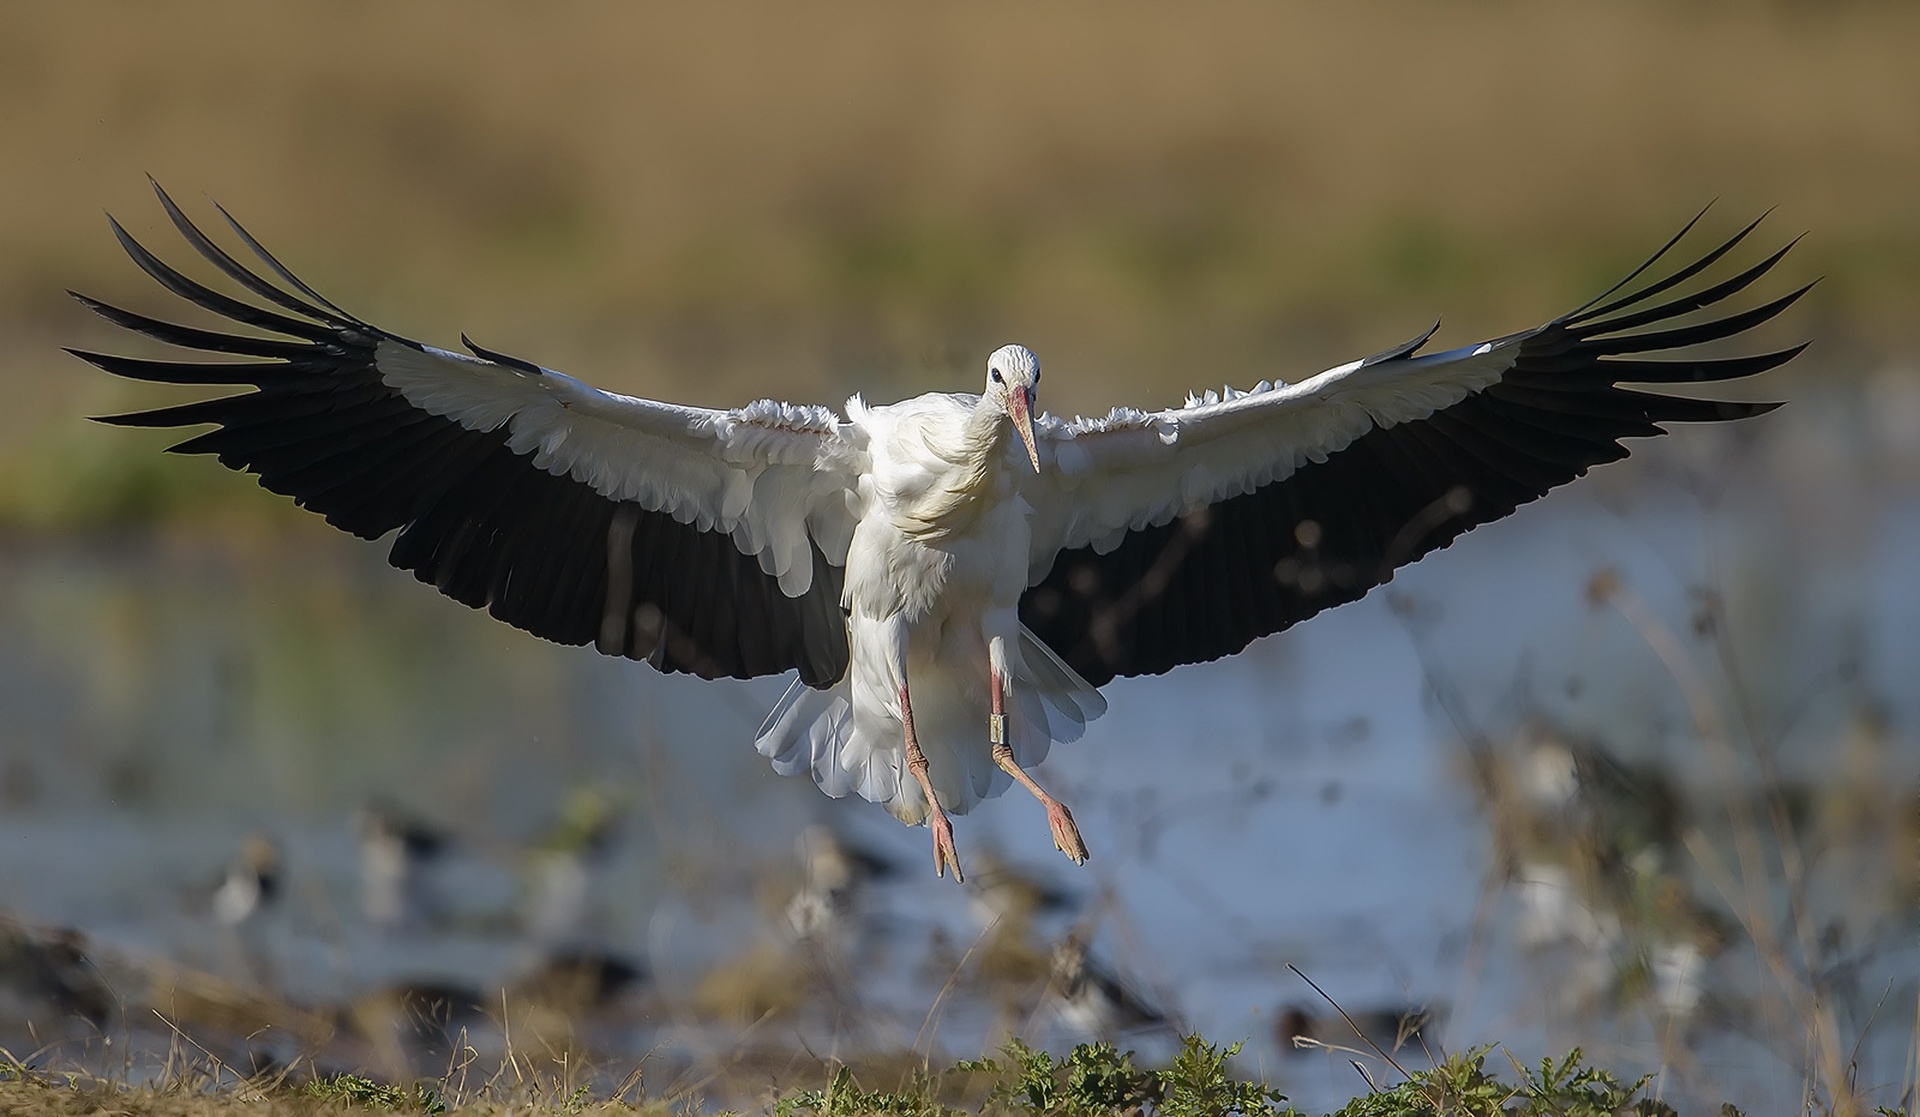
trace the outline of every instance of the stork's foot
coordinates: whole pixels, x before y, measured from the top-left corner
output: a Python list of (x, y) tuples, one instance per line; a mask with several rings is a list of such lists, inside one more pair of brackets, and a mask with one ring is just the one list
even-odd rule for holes
[(936, 806), (927, 821), (933, 840), (933, 854), (936, 876), (943, 877), (950, 865), (956, 882), (964, 883), (964, 878), (954, 841), (952, 826), (945, 812)]
[(1085, 863), (1090, 855), (1068, 808), (1057, 800), (1045, 797), (1042, 802), (1047, 812), (1049, 824), (1056, 847), (1077, 865)]
[(964, 881), (950, 822), (929, 777), (929, 763), (918, 743), (912, 713), (910, 694), (903, 684), (899, 693), (904, 733), (905, 756), (908, 769), (922, 790), (928, 806), (927, 824), (933, 836), (936, 876), (944, 877), (947, 868), (951, 866), (956, 883)]
[(1068, 808), (1043, 790), (1015, 760), (1011, 747), (1003, 743), (995, 743), (992, 754), (995, 762), (1033, 795), (1045, 808), (1056, 847), (1077, 865), (1085, 863), (1090, 855)]

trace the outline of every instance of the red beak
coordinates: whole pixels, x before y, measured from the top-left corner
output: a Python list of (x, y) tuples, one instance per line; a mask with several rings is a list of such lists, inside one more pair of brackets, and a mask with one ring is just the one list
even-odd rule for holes
[(1015, 390), (1008, 393), (1007, 409), (1014, 426), (1025, 447), (1036, 474), (1040, 471), (1040, 464), (1032, 427), (1030, 396), (1026, 390)]

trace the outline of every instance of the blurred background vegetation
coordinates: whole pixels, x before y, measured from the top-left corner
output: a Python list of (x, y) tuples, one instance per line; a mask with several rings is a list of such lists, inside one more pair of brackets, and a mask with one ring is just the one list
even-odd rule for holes
[(311, 281), (364, 316), (431, 341), (450, 342), (459, 330), (611, 387), (718, 405), (766, 394), (834, 402), (856, 386), (878, 397), (971, 381), (982, 352), (1014, 337), (1046, 357), (1051, 407), (1066, 413), (1174, 399), (1185, 387), (1308, 372), (1412, 334), (1444, 311), (1444, 340), (1484, 337), (1541, 320), (1610, 281), (1711, 198), (1729, 221), (1778, 205), (1781, 230), (1813, 230), (1795, 267), (1828, 277), (1790, 328), (1819, 337), (1827, 375), (1911, 351), (1920, 286), (1920, 69), (1910, 64), (1920, 11), (1901, 3), (1683, 2), (1414, 4), (1365, 1), (1332, 5), (724, 5), (534, 7), (506, 4), (13, 6), (0, 13), (0, 98), (7, 157), (0, 164), (0, 436), (10, 519), (96, 516), (148, 507), (186, 479), (143, 479), (105, 508), (97, 486), (133, 467), (110, 458), (127, 440), (82, 436), (75, 416), (131, 403), (137, 389), (108, 383), (54, 351), (100, 335), (63, 288), (152, 307), (152, 292), (105, 233), (102, 208), (147, 231), (160, 221), (142, 175), (227, 205)]

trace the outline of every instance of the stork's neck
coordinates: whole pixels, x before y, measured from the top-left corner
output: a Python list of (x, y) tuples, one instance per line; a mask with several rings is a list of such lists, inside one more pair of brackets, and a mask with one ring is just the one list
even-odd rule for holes
[(904, 534), (923, 541), (945, 538), (968, 529), (999, 487), (1006, 464), (1005, 442), (1009, 424), (1004, 408), (985, 396), (957, 424), (930, 425), (924, 432), (925, 446), (946, 467), (927, 477), (927, 485), (918, 492), (899, 494), (907, 498), (894, 508), (895, 523)]
[(961, 429), (961, 437), (968, 453), (977, 453), (992, 464), (1003, 464), (1005, 440), (1009, 432), (1010, 424), (1005, 406), (984, 394), (972, 409)]
[(1004, 406), (984, 395), (967, 415), (964, 422), (952, 428), (952, 445), (939, 451), (954, 467), (946, 486), (957, 492), (964, 491), (969, 498), (976, 501), (991, 494), (1006, 466), (1006, 442), (1010, 425)]

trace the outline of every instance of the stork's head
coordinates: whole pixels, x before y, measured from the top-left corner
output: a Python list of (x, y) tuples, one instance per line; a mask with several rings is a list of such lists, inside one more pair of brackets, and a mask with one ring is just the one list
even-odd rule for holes
[(985, 398), (1004, 407), (1008, 416), (1025, 447), (1036, 472), (1040, 467), (1032, 426), (1032, 416), (1041, 372), (1039, 360), (1032, 351), (1021, 345), (1009, 344), (998, 349), (989, 357)]

